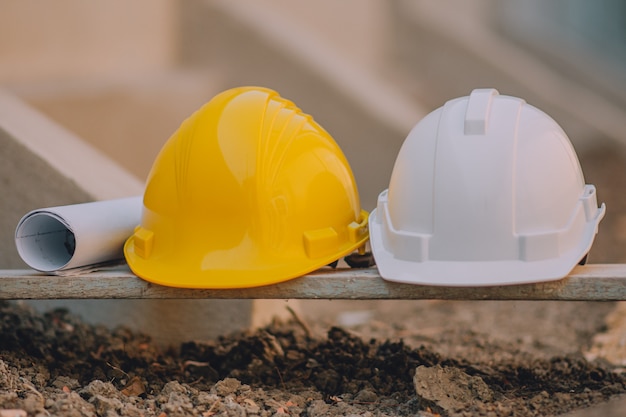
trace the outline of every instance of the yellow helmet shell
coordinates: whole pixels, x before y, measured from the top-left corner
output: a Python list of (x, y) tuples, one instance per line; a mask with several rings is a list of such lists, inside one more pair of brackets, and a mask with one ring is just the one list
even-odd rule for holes
[(141, 224), (125, 244), (125, 257), (133, 272), (144, 279), (161, 285), (192, 288), (239, 288), (266, 285), (298, 277), (335, 261), (363, 245), (368, 238), (367, 213), (361, 210), (357, 187), (350, 167), (341, 149), (329, 134), (309, 116), (272, 90), (254, 87), (241, 87), (228, 90), (216, 96), (187, 119), (165, 144), (153, 164), (145, 189)]

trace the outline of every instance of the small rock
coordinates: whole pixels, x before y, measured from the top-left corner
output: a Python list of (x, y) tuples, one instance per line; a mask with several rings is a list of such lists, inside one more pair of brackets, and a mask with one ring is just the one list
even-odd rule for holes
[(61, 389), (64, 387), (67, 387), (72, 390), (80, 387), (80, 383), (76, 379), (65, 376), (59, 376), (52, 382), (52, 386)]
[(115, 398), (108, 398), (102, 395), (97, 394), (89, 401), (95, 408), (97, 415), (103, 416), (118, 415), (120, 410), (124, 407), (121, 401)]
[(432, 367), (420, 366), (416, 369), (414, 380), (414, 385), (418, 396), (426, 406), (437, 408), (450, 412), (464, 409), (470, 405), (492, 401), (493, 397), (493, 393), (482, 379), (477, 376), (471, 376), (463, 372), (457, 368), (448, 367), (444, 368), (438, 365)]
[(162, 404), (162, 411), (169, 415), (178, 415), (186, 413), (192, 413), (193, 409), (193, 405), (189, 396), (181, 393), (172, 392), (169, 396), (167, 402)]
[(60, 415), (70, 417), (76, 416), (87, 417), (95, 417), (96, 413), (95, 406), (82, 398), (76, 391), (73, 391), (68, 394), (52, 399), (46, 400), (46, 415), (54, 415), (52, 416)]
[(116, 389), (114, 385), (108, 382), (104, 382), (100, 380), (94, 380), (82, 389), (79, 393), (83, 396), (89, 398), (99, 395), (103, 397), (110, 398), (121, 398), (122, 394)]
[(179, 383), (178, 381), (171, 381), (167, 383), (166, 383), (161, 391), (162, 396), (163, 395), (168, 396), (173, 393), (176, 393), (183, 394), (187, 393), (187, 388)]
[(224, 380), (218, 381), (215, 385), (215, 389), (218, 395), (222, 396), (226, 396), (230, 394), (234, 394), (241, 385), (240, 381), (234, 378), (225, 378)]
[(323, 400), (313, 400), (307, 408), (307, 415), (311, 417), (315, 417), (324, 416), (328, 415), (328, 413), (331, 407)]
[(359, 391), (354, 399), (356, 402), (361, 403), (376, 403), (378, 400), (378, 396), (375, 391), (374, 391), (370, 389), (364, 389), (360, 391)]
[(196, 401), (198, 405), (203, 405), (210, 406), (214, 404), (221, 399), (218, 395), (210, 393), (205, 391), (201, 391), (198, 395)]
[(128, 396), (140, 396), (146, 392), (145, 385), (139, 376), (135, 376), (131, 378), (131, 379), (121, 391), (122, 394)]

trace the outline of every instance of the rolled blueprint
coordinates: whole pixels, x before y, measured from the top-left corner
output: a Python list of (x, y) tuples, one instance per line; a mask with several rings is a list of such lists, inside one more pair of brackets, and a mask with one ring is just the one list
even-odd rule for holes
[(55, 272), (100, 264), (124, 259), (123, 246), (126, 239), (131, 236), (136, 226), (140, 224), (143, 205), (141, 196), (38, 209), (24, 215), (16, 227), (15, 240), (18, 252), (23, 261), (32, 268), (44, 272)]

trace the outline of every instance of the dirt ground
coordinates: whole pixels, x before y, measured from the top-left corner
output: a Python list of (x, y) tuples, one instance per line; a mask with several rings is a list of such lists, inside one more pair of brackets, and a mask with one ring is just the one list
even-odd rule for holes
[[(250, 332), (227, 335), (215, 341), (191, 341), (163, 351), (146, 336), (121, 328), (110, 331), (104, 327), (88, 325), (63, 309), (39, 314), (18, 303), (0, 302), (0, 417), (15, 416), (242, 416), (478, 416), (565, 416), (569, 417), (622, 416), (626, 408), (626, 375), (622, 364), (611, 363), (599, 355), (588, 355), (595, 339), (608, 331), (607, 318), (620, 303), (586, 302), (404, 301), (336, 301), (308, 300), (291, 321)], [(600, 200), (607, 203), (607, 213), (588, 261), (595, 263), (626, 263), (626, 156), (614, 149), (604, 149), (579, 155), (587, 182), (596, 185)]]

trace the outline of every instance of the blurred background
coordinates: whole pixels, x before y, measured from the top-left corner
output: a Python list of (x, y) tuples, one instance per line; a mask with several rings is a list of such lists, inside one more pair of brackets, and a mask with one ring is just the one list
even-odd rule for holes
[(576, 148), (588, 183), (597, 185), (599, 199), (609, 207), (597, 241), (603, 247), (590, 258), (595, 262), (618, 262), (626, 260), (626, 158), (626, 4), (618, 0), (589, 2), (560, 0), (542, 1), (451, 0), (444, 2), (405, 0), (358, 0), (299, 2), (284, 0), (170, 0), (100, 1), (60, 0), (50, 3), (31, 0), (13, 0), (0, 3), (0, 87), (14, 94), (102, 151), (143, 181), (162, 145), (186, 117), (220, 91), (239, 85), (258, 85), (273, 88), (311, 115), (331, 133), (344, 150), (356, 176), (365, 210), (374, 209), (378, 193), (387, 187), (397, 152), (411, 127), (426, 114), (453, 98), (466, 95), (474, 88), (495, 87), (503, 94), (518, 96), (548, 113), (564, 128)]

